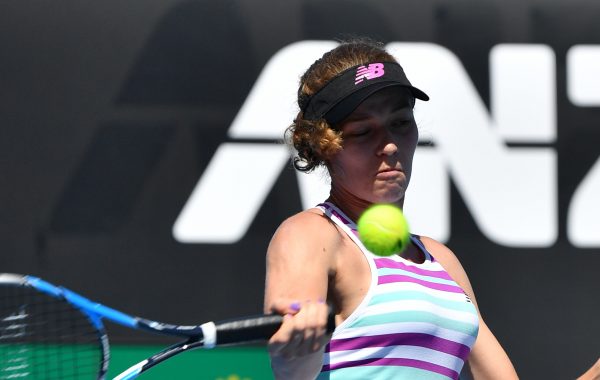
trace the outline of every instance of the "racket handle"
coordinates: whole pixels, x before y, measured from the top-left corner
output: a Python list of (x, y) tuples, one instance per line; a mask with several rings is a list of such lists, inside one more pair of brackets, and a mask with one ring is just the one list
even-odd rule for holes
[[(284, 318), (280, 315), (263, 315), (261, 316), (248, 317), (241, 319), (232, 320), (217, 322), (215, 326), (216, 330), (216, 344), (221, 345), (225, 345), (235, 343), (248, 342), (268, 339), (280, 328)], [(205, 335), (205, 345), (207, 344)]]
[[(139, 374), (172, 357), (179, 354), (199, 347), (210, 348), (221, 345), (235, 344), (256, 341), (267, 340), (280, 328), (284, 318), (280, 315), (273, 314), (271, 315), (263, 315), (239, 318), (217, 322), (209, 322), (204, 324), (199, 327), (202, 331), (203, 336), (192, 334), (190, 340), (183, 343), (179, 343), (167, 348), (147, 359), (131, 367), (112, 380), (131, 380), (137, 378)], [(327, 332), (330, 333), (335, 329), (335, 315), (331, 306), (329, 306), (327, 326)], [(196, 331), (198, 326), (192, 326), (191, 330)]]
[[(210, 348), (219, 345), (224, 345), (256, 341), (268, 340), (280, 327), (283, 321), (283, 316), (275, 314), (263, 315), (241, 318), (206, 324), (202, 326), (204, 334), (204, 348)], [(327, 333), (331, 333), (335, 328), (335, 315), (331, 306), (329, 308), (327, 327)], [(212, 323), (213, 326), (206, 326)]]

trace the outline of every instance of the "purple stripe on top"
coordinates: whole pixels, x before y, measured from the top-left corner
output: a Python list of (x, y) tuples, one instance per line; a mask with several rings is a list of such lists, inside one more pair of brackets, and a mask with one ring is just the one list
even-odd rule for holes
[(448, 377), (452, 379), (458, 379), (459, 373), (449, 368), (442, 366), (415, 359), (395, 358), (371, 358), (360, 360), (347, 362), (343, 362), (332, 365), (323, 365), (321, 372), (343, 368), (347, 368), (361, 366), (398, 366), (411, 367), (437, 373)]
[(407, 282), (419, 284), (429, 288), (443, 291), (455, 293), (459, 293), (464, 294), (463, 290), (458, 286), (451, 285), (445, 284), (434, 283), (404, 275), (384, 275), (378, 277), (378, 284), (385, 284), (403, 282)]
[(327, 347), (328, 352), (351, 350), (372, 347), (387, 347), (399, 345), (415, 346), (422, 347), (434, 350), (458, 357), (465, 361), (471, 349), (466, 345), (432, 335), (423, 333), (394, 333), (369, 336), (359, 336), (351, 338), (339, 339), (332, 339)]
[(407, 265), (404, 263), (394, 260), (390, 258), (376, 258), (374, 261), (378, 269), (384, 268), (399, 269), (405, 270), (417, 274), (432, 277), (453, 281), (453, 280), (446, 271), (442, 270), (436, 271), (423, 269), (415, 266)]

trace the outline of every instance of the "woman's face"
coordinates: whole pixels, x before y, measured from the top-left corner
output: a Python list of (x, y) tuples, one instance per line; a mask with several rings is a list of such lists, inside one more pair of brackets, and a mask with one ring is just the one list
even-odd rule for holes
[(411, 175), (412, 161), (418, 140), (418, 132), (413, 113), (413, 98), (409, 90), (401, 87), (389, 87), (381, 90), (372, 95), (359, 105), (340, 125), (343, 141), (343, 149), (328, 162), (333, 188), (372, 203), (384, 202), (402, 204)]

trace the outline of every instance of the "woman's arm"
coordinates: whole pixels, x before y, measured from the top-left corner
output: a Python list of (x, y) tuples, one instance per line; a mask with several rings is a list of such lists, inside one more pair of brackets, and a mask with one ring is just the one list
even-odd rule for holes
[(486, 324), (480, 314), (479, 331), (478, 336), (467, 363), (474, 380), (487, 379), (518, 379), (517, 374), (508, 356), (496, 338)]
[(337, 230), (323, 216), (310, 212), (303, 212), (285, 221), (276, 232), (268, 248), (265, 293), (265, 311), (285, 314), (283, 325), (269, 341), (269, 350), (273, 372), (276, 379), (310, 379), (316, 377), (321, 368), (324, 347), (329, 338), (326, 334), (327, 310), (326, 300), (328, 289), (329, 276), (334, 269), (333, 260)]
[(486, 324), (479, 311), (474, 293), (466, 272), (453, 252), (444, 245), (432, 239), (423, 237), (422, 240), (426, 247), (442, 265), (450, 275), (461, 287), (470, 298), (477, 309), (479, 316), (479, 330), (477, 338), (468, 360), (468, 366), (475, 380), (494, 379), (518, 379), (517, 374), (508, 356), (496, 338)]

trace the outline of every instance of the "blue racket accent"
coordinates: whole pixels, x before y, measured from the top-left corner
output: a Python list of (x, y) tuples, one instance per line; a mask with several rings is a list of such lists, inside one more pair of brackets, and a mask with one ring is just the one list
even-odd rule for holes
[(49, 283), (37, 277), (33, 276), (25, 276), (26, 283), (40, 290), (41, 291), (56, 297), (60, 297), (63, 293), (60, 288)]
[(56, 297), (63, 297), (71, 303), (77, 306), (89, 316), (92, 321), (98, 328), (102, 327), (101, 319), (105, 318), (113, 322), (129, 327), (134, 328), (138, 328), (138, 321), (137, 319), (122, 312), (92, 301), (87, 298), (80, 295), (65, 288), (55, 286), (37, 277), (31, 276), (26, 276), (28, 283), (41, 291)]
[(70, 302), (85, 310), (93, 315), (101, 318), (105, 318), (114, 322), (125, 326), (134, 328), (137, 327), (137, 319), (124, 313), (98, 303), (92, 301), (78, 294), (63, 288), (63, 293), (66, 299)]

